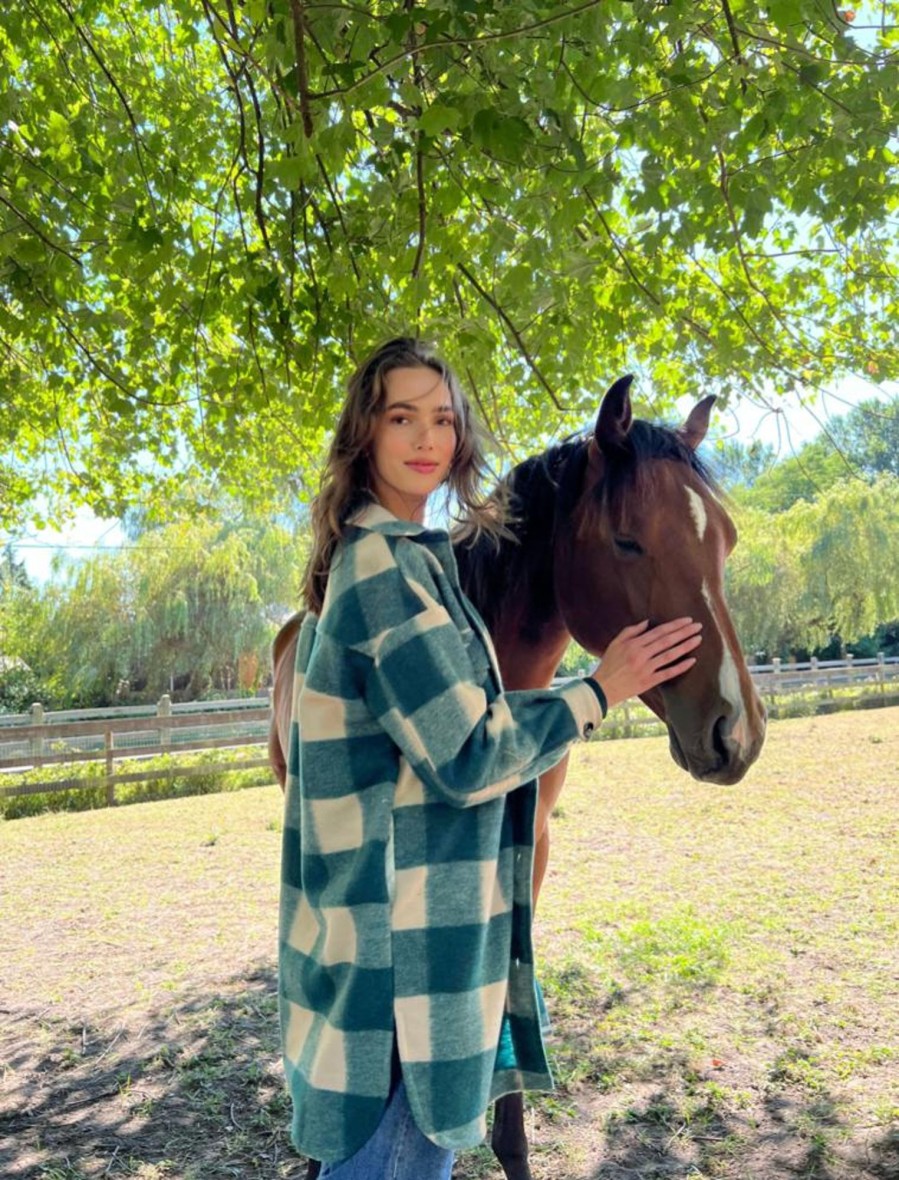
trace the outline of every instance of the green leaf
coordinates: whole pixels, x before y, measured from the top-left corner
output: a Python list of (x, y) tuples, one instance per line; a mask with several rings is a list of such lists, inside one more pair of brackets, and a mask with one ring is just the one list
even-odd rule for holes
[(461, 112), (457, 108), (437, 103), (433, 103), (423, 112), (418, 121), (421, 129), (429, 136), (436, 137), (442, 132), (458, 128), (462, 120)]

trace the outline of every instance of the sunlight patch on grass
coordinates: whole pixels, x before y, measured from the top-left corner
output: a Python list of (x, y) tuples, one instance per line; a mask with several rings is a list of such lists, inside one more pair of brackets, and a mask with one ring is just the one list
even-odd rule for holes
[(687, 908), (672, 914), (636, 921), (618, 928), (609, 933), (592, 925), (583, 930), (585, 943), (591, 948), (598, 963), (606, 967), (617, 964), (622, 972), (638, 982), (646, 979), (708, 987), (718, 981), (727, 962), (728, 933), (725, 928), (713, 925), (699, 917), (692, 909)]

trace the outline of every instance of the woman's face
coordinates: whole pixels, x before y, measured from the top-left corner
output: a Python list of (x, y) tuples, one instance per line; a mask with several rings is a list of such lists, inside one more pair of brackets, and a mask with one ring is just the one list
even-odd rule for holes
[(457, 444), (456, 422), (450, 390), (437, 372), (426, 367), (392, 369), (385, 377), (385, 400), (375, 428), (370, 455), (372, 488), (379, 503), (398, 518), (422, 522), (428, 497), (443, 481), (449, 472)]

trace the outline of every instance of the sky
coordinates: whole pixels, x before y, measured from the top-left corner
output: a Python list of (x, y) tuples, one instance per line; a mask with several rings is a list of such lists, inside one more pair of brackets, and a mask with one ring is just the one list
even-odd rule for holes
[[(795, 398), (773, 399), (769, 407), (743, 399), (713, 416), (712, 429), (714, 436), (733, 438), (747, 445), (757, 440), (772, 446), (780, 459), (787, 458), (820, 433), (829, 421), (846, 413), (861, 400), (899, 396), (899, 386), (880, 388), (858, 378), (848, 378), (826, 393), (819, 394), (816, 401), (803, 404)], [(92, 556), (100, 551), (117, 549), (125, 539), (118, 521), (98, 518), (89, 509), (81, 508), (76, 513), (70, 525), (62, 530), (31, 530), (15, 545), (17, 558), (23, 561), (30, 577), (37, 582), (45, 582), (50, 577), (54, 559), (63, 558), (75, 560)], [(685, 418), (693, 403), (688, 400), (678, 408)], [(6, 538), (0, 532), (0, 546)]]
[[(848, 377), (812, 398), (802, 400), (797, 396), (772, 397), (768, 405), (744, 398), (712, 416), (712, 429), (715, 437), (733, 438), (747, 446), (756, 441), (772, 446), (779, 461), (787, 459), (803, 446), (826, 430), (829, 422), (848, 413), (862, 401), (875, 399), (885, 401), (899, 396), (899, 384), (887, 382), (879, 386), (857, 377)], [(681, 409), (686, 413), (690, 407), (688, 401)]]

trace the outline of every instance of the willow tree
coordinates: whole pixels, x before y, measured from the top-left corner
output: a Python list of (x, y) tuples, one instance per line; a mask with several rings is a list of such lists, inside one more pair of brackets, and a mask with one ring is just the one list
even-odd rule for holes
[(2, 373), (0, 492), (10, 506), (40, 488), (114, 510), (146, 489), (200, 471), (232, 489), (262, 498), (309, 472), (333, 416), (347, 364), (386, 332), (421, 331), (446, 351), (499, 436), (513, 441), (581, 423), (610, 377), (635, 369), (655, 410), (692, 390), (771, 396), (809, 388), (848, 370), (879, 380), (895, 375), (898, 2), (880, 3), (874, 18), (818, 0), (411, 0), (362, 4), (269, 0), (18, 0), (0, 14), (0, 362)]
[(253, 689), (266, 678), (271, 640), (290, 603), (295, 602), (304, 556), (303, 543), (280, 526), (253, 521), (239, 525), (200, 517), (145, 530), (124, 548), (59, 568), (51, 582), (38, 588), (16, 585), (0, 567), (0, 707), (18, 692), (20, 667), (31, 670), (45, 705), (62, 708), (157, 700), (163, 692), (177, 692), (179, 699), (191, 699), (213, 691)]
[(774, 513), (749, 505), (737, 505), (736, 515), (741, 537), (727, 568), (728, 603), (746, 650), (776, 655), (823, 647), (836, 639), (844, 646), (858, 642), (899, 617), (899, 478), (881, 473), (870, 484), (856, 478), (838, 481), (812, 499), (797, 499), (785, 511)]

